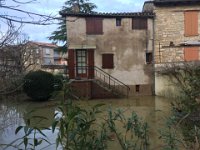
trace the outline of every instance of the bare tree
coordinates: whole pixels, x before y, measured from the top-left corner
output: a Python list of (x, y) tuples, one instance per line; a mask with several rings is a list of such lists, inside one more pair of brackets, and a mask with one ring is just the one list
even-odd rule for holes
[(7, 94), (15, 91), (22, 86), (22, 81), (24, 74), (31, 70), (35, 69), (37, 65), (37, 61), (39, 56), (36, 53), (35, 47), (34, 47), (30, 44), (29, 43), (27, 36), (23, 34), (20, 32), (21, 27), (15, 27), (11, 21), (7, 21), (8, 30), (5, 33), (1, 32), (0, 45), (0, 82), (2, 86), (1, 88), (0, 86), (0, 94)]
[(55, 23), (59, 18), (56, 17), (49, 14), (49, 15), (40, 14), (24, 10), (19, 6), (30, 4), (38, 0), (0, 0), (0, 6), (1, 10), (0, 15), (0, 21), (2, 26), (0, 26), (0, 94), (7, 94), (15, 91), (22, 86), (22, 80), (24, 73), (33, 69), (34, 69), (37, 64), (36, 54), (34, 48), (28, 43), (28, 38), (21, 34), (21, 30), (24, 24), (43, 25), (50, 25)]
[(191, 112), (196, 111), (196, 110), (200, 105), (200, 63), (197, 61), (192, 61), (190, 62), (180, 62), (166, 63), (161, 65), (156, 69), (157, 75), (163, 76), (163, 77), (167, 78), (176, 89), (176, 90), (180, 91), (180, 96), (177, 100), (173, 102), (174, 108), (175, 106), (177, 110), (182, 111)]
[[(4, 1), (6, 0), (0, 0), (0, 8), (3, 10), (1, 14), (0, 12), (0, 19), (3, 20), (8, 20), (17, 23), (33, 24), (40, 25), (50, 25), (54, 23), (57, 19), (61, 19), (54, 15), (54, 16), (50, 14), (48, 15), (41, 14), (33, 12), (20, 9), (20, 6), (34, 2), (38, 1), (36, 0), (30, 0), (24, 1), (10, 0)], [(14, 12), (11, 14), (19, 14), (19, 12), (21, 16), (17, 16), (6, 13), (10, 11)], [(12, 6), (7, 4), (7, 2), (12, 2), (13, 4)]]

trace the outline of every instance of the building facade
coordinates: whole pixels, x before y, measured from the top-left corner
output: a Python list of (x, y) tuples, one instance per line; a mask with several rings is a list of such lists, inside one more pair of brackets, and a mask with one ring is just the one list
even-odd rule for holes
[(75, 80), (94, 79), (96, 75), (96, 70), (90, 68), (97, 68), (120, 81), (129, 87), (130, 87), (130, 95), (147, 94), (154, 94), (164, 96), (171, 94), (167, 91), (174, 91), (174, 86), (171, 86), (171, 83), (163, 77), (158, 75), (156, 71), (167, 64), (198, 61), (200, 57), (199, 53), (200, 41), (200, 0), (155, 0), (145, 2), (143, 8), (143, 12), (133, 13), (100, 13), (84, 14), (77, 12), (72, 13), (60, 12), (62, 16), (67, 18), (67, 32), (69, 51), (69, 78)]
[[(154, 57), (155, 61), (155, 70), (166, 66), (167, 64), (174, 65), (173, 63), (191, 62), (200, 60), (200, 5), (200, 1), (194, 0), (155, 0), (154, 3), (153, 11), (156, 15), (154, 23), (155, 23), (155, 53)], [(173, 95), (177, 95), (178, 90), (171, 82), (168, 78), (161, 76), (156, 73), (155, 76), (155, 87), (156, 95), (167, 96)]]
[[(141, 94), (146, 95), (151, 95), (153, 90), (152, 87), (152, 62), (153, 40), (153, 19), (154, 15), (151, 13), (115, 13), (111, 14), (109, 13), (105, 14), (101, 13), (94, 14), (72, 13), (62, 13), (63, 16), (67, 17), (67, 22), (68, 52), (69, 79), (81, 80), (95, 79), (99, 72), (108, 75), (112, 78), (117, 79), (114, 81), (107, 81), (112, 87), (118, 80), (121, 84), (117, 86), (127, 85), (130, 89), (129, 95)], [(103, 80), (110, 80), (108, 79), (100, 79)]]
[(36, 58), (37, 68), (36, 67), (37, 71), (39, 69), (54, 73), (66, 73), (67, 60), (67, 56), (66, 54), (61, 52), (57, 50), (58, 46), (56, 44), (40, 42), (30, 42), (27, 44), (31, 47), (30, 48), (29, 50), (33, 52), (32, 54), (36, 55), (38, 57), (34, 57)]

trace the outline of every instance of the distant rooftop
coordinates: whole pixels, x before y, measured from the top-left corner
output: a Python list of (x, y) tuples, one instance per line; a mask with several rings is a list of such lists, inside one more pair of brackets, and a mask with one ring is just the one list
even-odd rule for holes
[(100, 12), (96, 13), (98, 12), (94, 13), (80, 13), (66, 12), (62, 12), (61, 10), (60, 15), (62, 15), (64, 17), (69, 16), (84, 17), (102, 17), (107, 18), (120, 17), (124, 18), (122, 17), (145, 17), (147, 18), (154, 17), (154, 13), (150, 12), (129, 12), (113, 13), (102, 13)]
[(38, 42), (31, 41), (30, 43), (33, 44), (35, 44), (39, 46), (46, 47), (57, 48), (58, 46), (57, 45), (52, 43)]

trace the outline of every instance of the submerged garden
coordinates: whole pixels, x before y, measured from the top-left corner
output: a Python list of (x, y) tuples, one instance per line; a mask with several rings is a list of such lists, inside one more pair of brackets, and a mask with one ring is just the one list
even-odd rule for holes
[[(54, 76), (50, 73), (39, 71), (31, 72), (25, 76), (24, 81), (23, 90), (29, 97), (31, 104), (37, 103), (42, 106), (51, 108), (52, 112), (51, 117), (47, 117), (43, 114), (37, 114), (37, 109), (26, 110), (23, 121), (19, 122), (15, 129), (15, 135), (20, 133), (21, 137), (18, 137), (9, 143), (0, 143), (3, 149), (47, 149), (53, 145), (55, 149), (73, 149), (80, 150), (85, 149), (89, 150), (96, 149), (113, 149), (112, 144), (119, 149), (127, 150), (132, 149), (137, 150), (160, 149), (174, 150), (183, 149), (188, 149), (197, 150), (200, 148), (199, 105), (200, 73), (200, 67), (196, 65), (187, 65), (182, 66), (178, 65), (170, 69), (166, 67), (158, 74), (167, 75), (177, 85), (180, 92), (180, 96), (172, 100), (167, 100), (168, 105), (162, 107), (169, 107), (167, 111), (162, 111), (158, 106), (155, 101), (149, 101), (147, 97), (142, 101), (142, 97), (135, 97), (128, 100), (100, 100), (74, 100), (72, 93), (78, 91), (72, 91), (67, 79), (60, 76)], [(146, 107), (142, 107), (142, 103), (149, 105), (152, 109), (147, 112)], [(46, 135), (47, 131), (53, 133), (54, 139)], [(50, 120), (46, 126), (39, 123), (45, 120)], [(5, 106), (1, 105), (1, 112)], [(138, 109), (137, 104), (140, 108), (139, 112)], [(147, 113), (145, 116), (142, 112)], [(122, 101), (126, 103), (124, 106)], [(161, 122), (158, 121), (162, 118)]]

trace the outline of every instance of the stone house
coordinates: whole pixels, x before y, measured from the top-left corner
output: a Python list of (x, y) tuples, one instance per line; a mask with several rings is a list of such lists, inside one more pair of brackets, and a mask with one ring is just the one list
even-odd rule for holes
[[(167, 64), (173, 65), (173, 63), (177, 63), (181, 64), (182, 62), (199, 61), (200, 57), (199, 53), (200, 53), (200, 0), (156, 0), (148, 2), (144, 3), (143, 11), (153, 12), (155, 14), (154, 25), (154, 51), (155, 69), (159, 69), (161, 67), (165, 67), (166, 63)], [(158, 95), (166, 96), (173, 95), (170, 93), (176, 94), (174, 88), (171, 83), (165, 78), (156, 74), (155, 75), (155, 94)]]
[[(170, 95), (169, 91), (173, 91), (174, 87), (172, 87), (170, 82), (163, 77), (158, 75), (155, 71), (166, 64), (172, 63), (183, 62), (198, 61), (200, 57), (199, 53), (200, 41), (200, 0), (154, 0), (152, 1), (146, 1), (143, 6), (143, 11), (134, 13), (99, 13), (85, 14), (77, 12), (72, 13), (60, 12), (61, 16), (67, 18), (67, 29), (69, 62), (69, 76), (75, 88), (79, 89), (81, 94), (91, 98), (96, 97), (110, 97), (106, 95), (105, 89), (109, 89), (106, 91), (113, 91), (113, 87), (123, 87), (124, 89), (129, 91), (129, 95), (143, 95), (154, 94), (162, 96)], [(104, 93), (101, 91), (99, 87), (104, 87)], [(121, 82), (114, 83), (119, 80)]]
[(62, 16), (67, 18), (68, 56), (69, 60), (68, 61), (69, 77), (81, 96), (92, 98), (116, 97), (123, 95), (151, 95), (153, 91), (152, 71), (153, 32), (153, 20), (154, 14), (146, 12), (134, 13), (95, 13), (91, 14), (77, 13), (69, 13), (61, 12)]

